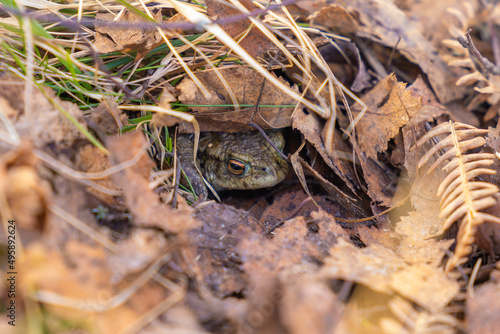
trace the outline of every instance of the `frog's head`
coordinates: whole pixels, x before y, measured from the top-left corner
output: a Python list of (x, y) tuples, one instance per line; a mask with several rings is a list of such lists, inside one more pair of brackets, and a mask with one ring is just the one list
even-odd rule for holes
[[(216, 190), (231, 189), (255, 189), (269, 187), (273, 186), (280, 182), (286, 177), (288, 170), (288, 164), (260, 133), (256, 132), (251, 132), (247, 133), (231, 134), (222, 133), (215, 137), (211, 138), (211, 142), (207, 145), (205, 145), (206, 161), (200, 165), (206, 179)], [(276, 131), (269, 131), (267, 134), (275, 146), (282, 152), (285, 142), (281, 133)]]

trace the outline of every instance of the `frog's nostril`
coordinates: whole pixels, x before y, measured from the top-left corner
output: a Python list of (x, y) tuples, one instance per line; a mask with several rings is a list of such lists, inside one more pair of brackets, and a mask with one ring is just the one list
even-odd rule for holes
[(273, 175), (275, 174), (275, 170), (273, 168), (267, 167), (261, 167), (260, 170), (264, 173), (269, 175)]

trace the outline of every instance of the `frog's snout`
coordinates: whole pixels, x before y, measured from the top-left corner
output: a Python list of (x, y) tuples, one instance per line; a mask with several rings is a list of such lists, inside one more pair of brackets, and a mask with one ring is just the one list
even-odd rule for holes
[(260, 171), (267, 174), (276, 175), (276, 172), (274, 168), (266, 167), (260, 167)]

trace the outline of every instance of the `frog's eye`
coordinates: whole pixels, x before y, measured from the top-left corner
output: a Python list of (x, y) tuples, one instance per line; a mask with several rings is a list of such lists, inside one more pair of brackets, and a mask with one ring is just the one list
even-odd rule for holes
[(241, 175), (245, 172), (246, 166), (244, 163), (238, 160), (230, 159), (228, 162), (228, 168), (231, 173), (235, 175)]

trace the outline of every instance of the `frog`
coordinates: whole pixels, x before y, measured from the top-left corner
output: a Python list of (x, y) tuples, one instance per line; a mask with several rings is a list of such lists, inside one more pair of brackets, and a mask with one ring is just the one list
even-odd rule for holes
[(283, 151), (285, 141), (282, 132), (275, 130), (269, 130), (265, 132), (270, 140), (280, 152), (278, 152), (260, 132), (254, 131), (237, 133), (221, 132), (202, 132), (200, 136), (197, 154), (196, 166), (193, 159), (194, 141), (194, 135), (184, 134), (179, 135), (177, 139), (177, 150), (180, 163), (196, 194), (199, 198), (198, 202), (206, 200), (209, 193), (200, 173), (215, 191), (232, 190), (245, 190), (265, 188), (274, 186), (284, 180), (288, 172), (288, 161), (279, 153)]

